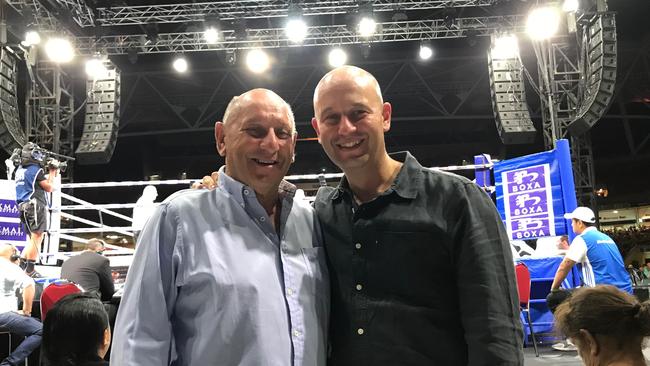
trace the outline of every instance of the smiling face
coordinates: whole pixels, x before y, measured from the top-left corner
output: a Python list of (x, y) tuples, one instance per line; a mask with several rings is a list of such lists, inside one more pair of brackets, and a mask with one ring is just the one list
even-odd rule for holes
[(344, 171), (352, 169), (374, 169), (375, 165), (386, 153), (384, 138), (384, 133), (390, 129), (391, 105), (382, 101), (381, 94), (376, 80), (367, 72), (359, 68), (347, 66), (335, 69), (323, 77), (316, 89), (314, 97), (314, 106), (315, 116), (312, 120), (312, 125), (316, 132), (320, 143), (331, 160)]
[(287, 104), (277, 94), (265, 89), (254, 89), (238, 97), (231, 104), (223, 122), (217, 122), (215, 129), (215, 135), (219, 154), (226, 157), (226, 173), (234, 179), (253, 188), (257, 194), (270, 194), (277, 193), (278, 186), (288, 170), (293, 158), (296, 138), (292, 114)]

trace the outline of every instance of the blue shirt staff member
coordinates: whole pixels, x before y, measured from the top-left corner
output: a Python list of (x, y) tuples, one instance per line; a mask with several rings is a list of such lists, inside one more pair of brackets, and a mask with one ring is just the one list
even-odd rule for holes
[(45, 157), (36, 144), (30, 142), (23, 146), (20, 159), (21, 163), (15, 173), (16, 195), (16, 200), (24, 229), (29, 234), (29, 242), (24, 248), (21, 254), (21, 267), (30, 275), (34, 274), (34, 265), (38, 260), (45, 231), (48, 227), (48, 201), (47, 194), (55, 189), (54, 182), (57, 172), (56, 168), (49, 168), (49, 174), (45, 175), (42, 165)]
[(215, 125), (217, 148), (227, 163), (219, 172), (217, 189), (209, 191), (182, 191), (165, 200), (145, 225), (128, 275), (115, 329), (111, 362), (117, 365), (156, 365), (325, 366), (326, 338), (329, 303), (328, 277), (317, 218), (308, 203), (292, 199), (297, 188), (283, 179), (293, 159), (296, 137), (294, 118), (289, 105), (276, 94), (266, 89), (255, 89), (233, 99), (227, 107), (223, 120)]
[(589, 207), (577, 207), (573, 212), (563, 215), (567, 219), (571, 219), (572, 229), (577, 235), (573, 240), (555, 275), (550, 291), (557, 291), (570, 271), (576, 263), (582, 263), (582, 275), (584, 285), (590, 287), (603, 284), (608, 284), (632, 294), (632, 287), (630, 278), (625, 268), (623, 260), (616, 244), (610, 237), (596, 229), (595, 224), (596, 220), (594, 212)]

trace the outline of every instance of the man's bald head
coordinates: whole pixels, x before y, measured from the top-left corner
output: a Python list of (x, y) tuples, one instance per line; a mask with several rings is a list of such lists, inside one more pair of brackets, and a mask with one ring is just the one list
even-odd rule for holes
[(292, 126), (292, 133), (296, 132), (294, 115), (290, 106), (284, 99), (271, 90), (262, 88), (257, 88), (246, 92), (238, 96), (233, 97), (229, 103), (224, 114), (222, 123), (227, 126), (228, 122), (237, 120), (243, 107), (256, 100), (266, 99), (274, 102), (286, 108), (286, 112), (289, 118), (289, 120)]
[(14, 246), (6, 243), (2, 243), (4, 244), (0, 244), (0, 257), (10, 260), (12, 255), (16, 253)]
[(378, 99), (380, 104), (384, 102), (379, 84), (375, 77), (367, 71), (358, 67), (346, 65), (333, 69), (321, 78), (314, 92), (313, 101), (315, 110), (320, 95), (324, 90), (343, 84), (353, 84), (358, 87), (368, 90), (371, 89)]

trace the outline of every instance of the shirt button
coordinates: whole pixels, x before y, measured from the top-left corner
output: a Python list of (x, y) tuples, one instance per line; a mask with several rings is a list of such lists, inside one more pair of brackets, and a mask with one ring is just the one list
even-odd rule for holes
[(363, 335), (364, 333), (364, 329), (362, 328), (358, 328), (357, 331), (358, 335)]
[(360, 243), (356, 243), (355, 246), (356, 249), (360, 249), (362, 245)]
[(265, 222), (266, 218), (262, 216), (261, 218), (260, 216), (260, 221), (263, 222)]
[(361, 291), (363, 287), (361, 284), (358, 284), (355, 286), (356, 290)]
[(298, 330), (294, 330), (293, 334), (295, 338), (296, 337), (299, 337), (301, 334)]
[(250, 190), (244, 189), (243, 193), (245, 194), (243, 195), (249, 195), (250, 192), (248, 191)]
[(287, 295), (289, 295), (289, 296), (293, 295), (293, 290), (289, 288), (288, 290), (287, 288)]

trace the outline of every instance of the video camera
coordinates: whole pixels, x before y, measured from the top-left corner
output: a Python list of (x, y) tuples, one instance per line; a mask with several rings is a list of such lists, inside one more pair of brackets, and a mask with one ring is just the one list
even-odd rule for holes
[(55, 153), (40, 147), (33, 143), (29, 142), (22, 148), (15, 148), (10, 158), (13, 162), (15, 166), (21, 165), (38, 164), (44, 169), (57, 169), (64, 173), (67, 168), (68, 161), (62, 161), (63, 159), (75, 161), (75, 158)]

